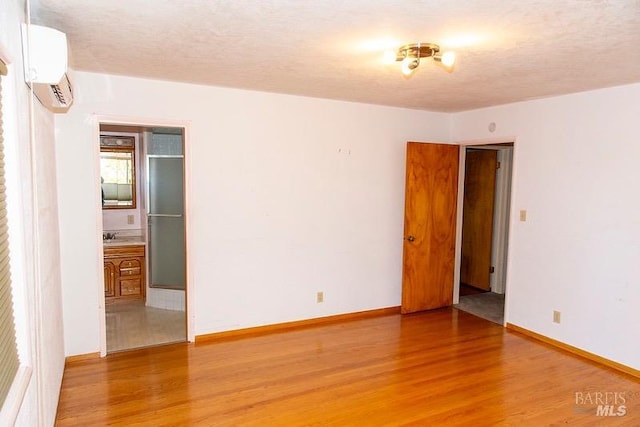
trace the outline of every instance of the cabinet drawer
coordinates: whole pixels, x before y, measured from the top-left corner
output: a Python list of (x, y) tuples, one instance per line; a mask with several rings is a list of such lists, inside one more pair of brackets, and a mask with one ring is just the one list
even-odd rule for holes
[(129, 295), (141, 295), (141, 281), (138, 277), (138, 279), (124, 279), (120, 280), (120, 295), (124, 296)]
[(119, 272), (121, 277), (122, 276), (137, 276), (141, 275), (141, 270), (138, 266), (138, 268), (123, 268), (121, 267)]
[(139, 260), (135, 259), (127, 259), (129, 260), (125, 260), (120, 263), (120, 268), (131, 268), (133, 267), (140, 268), (141, 264)]

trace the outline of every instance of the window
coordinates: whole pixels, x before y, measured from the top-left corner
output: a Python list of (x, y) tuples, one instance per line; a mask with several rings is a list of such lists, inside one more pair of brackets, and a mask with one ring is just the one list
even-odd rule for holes
[(9, 247), (7, 227), (7, 219), (6, 200), (4, 180), (4, 147), (2, 121), (2, 79), (7, 73), (6, 65), (0, 59), (0, 407), (3, 405), (19, 368), (19, 360), (17, 351), (12, 298), (9, 262)]

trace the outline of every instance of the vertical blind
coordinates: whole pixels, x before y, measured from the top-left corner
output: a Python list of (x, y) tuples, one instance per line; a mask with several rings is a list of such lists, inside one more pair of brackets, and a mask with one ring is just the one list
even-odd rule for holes
[(2, 79), (7, 73), (7, 67), (0, 59), (0, 408), (3, 405), (17, 372), (19, 365), (16, 342), (9, 262), (9, 249), (7, 225), (6, 194), (4, 163), (4, 146), (2, 120)]

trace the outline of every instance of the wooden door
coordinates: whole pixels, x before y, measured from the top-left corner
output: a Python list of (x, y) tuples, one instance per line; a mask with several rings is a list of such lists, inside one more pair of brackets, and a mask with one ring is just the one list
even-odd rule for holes
[(461, 283), (481, 289), (490, 291), (491, 260), (496, 172), (497, 168), (497, 150), (467, 150), (466, 156), (465, 173), (464, 201), (462, 238)]
[(444, 307), (452, 304), (454, 268), (459, 154), (459, 147), (455, 145), (408, 142), (407, 147), (405, 213), (403, 259), (402, 314)]

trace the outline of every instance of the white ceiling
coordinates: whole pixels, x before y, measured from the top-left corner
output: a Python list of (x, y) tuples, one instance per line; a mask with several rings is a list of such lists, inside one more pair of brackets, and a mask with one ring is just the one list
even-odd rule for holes
[[(640, 0), (215, 0), (31, 0), (32, 23), (53, 27), (67, 33), (71, 51), (71, 67), (80, 70), (266, 91), (438, 111), (456, 111), (631, 83), (640, 81)], [(403, 78), (398, 64), (386, 65), (381, 60), (385, 48), (420, 41), (440, 44), (442, 48), (455, 50), (459, 60), (452, 74), (426, 60), (411, 78)]]

